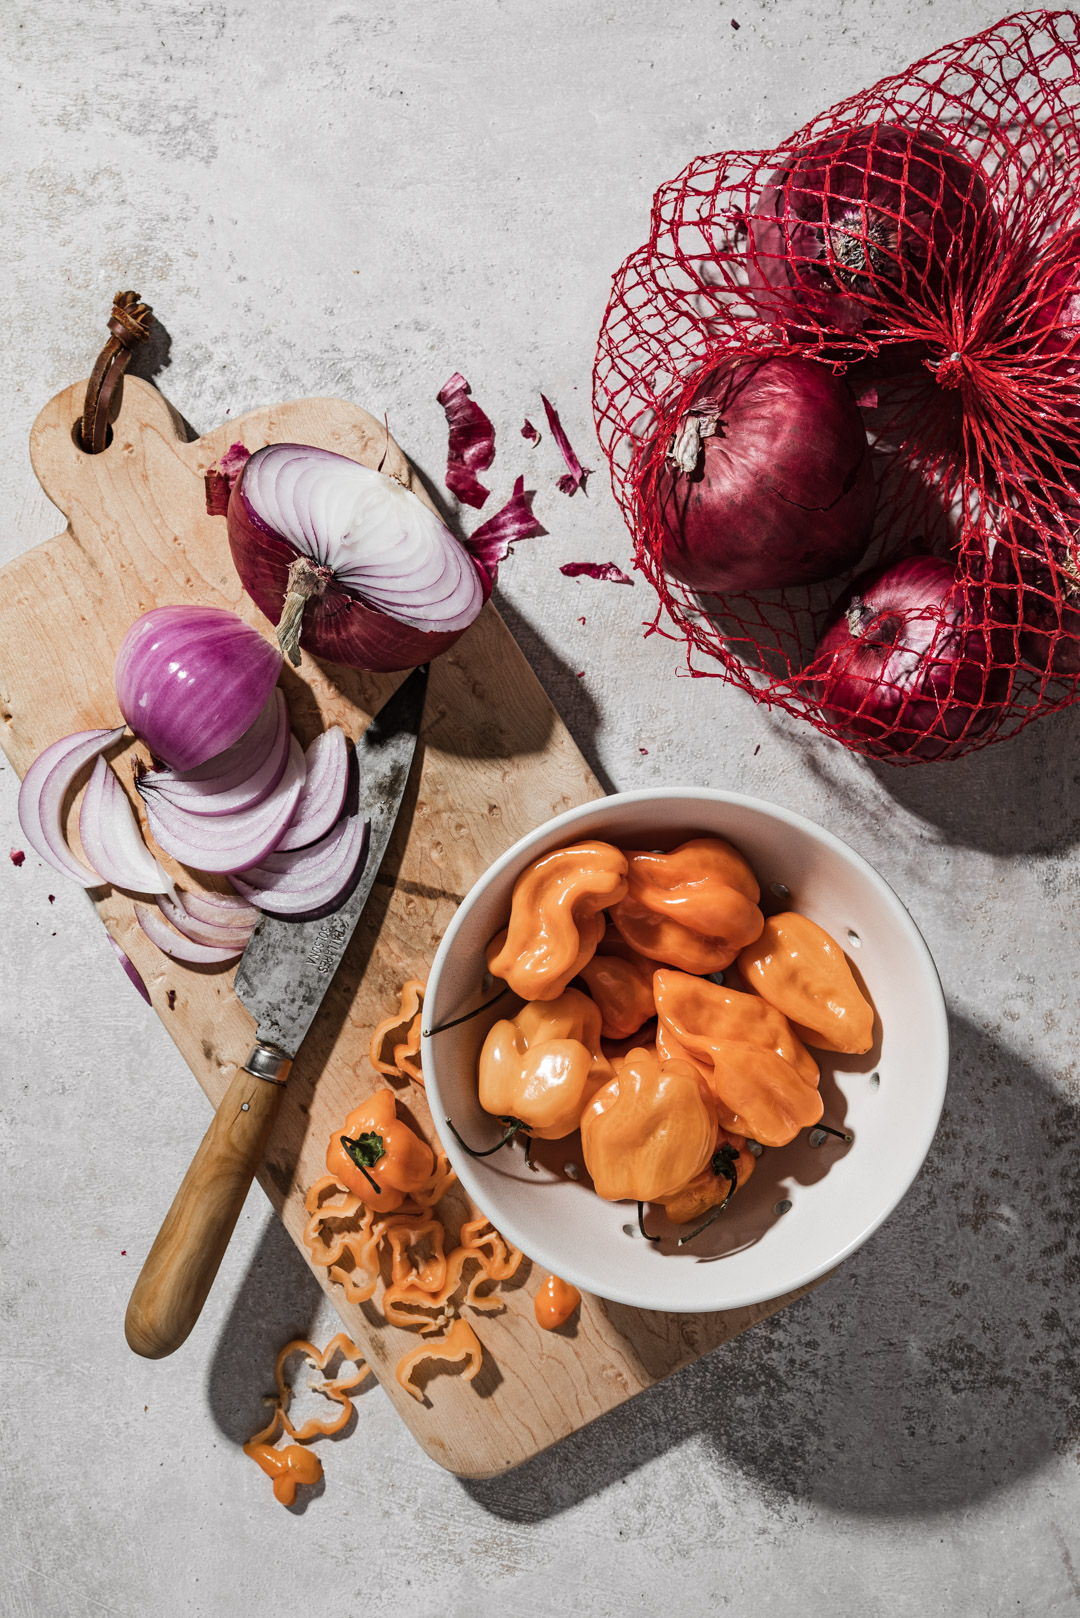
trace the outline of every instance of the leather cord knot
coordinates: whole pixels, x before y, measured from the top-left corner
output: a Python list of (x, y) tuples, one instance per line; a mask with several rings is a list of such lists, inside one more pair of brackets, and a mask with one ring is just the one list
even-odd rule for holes
[(105, 450), (110, 420), (119, 410), (122, 379), (134, 349), (149, 338), (153, 322), (152, 310), (133, 290), (116, 294), (108, 327), (110, 337), (98, 358), (88, 383), (83, 412), (78, 424), (78, 441), (85, 452), (95, 454)]

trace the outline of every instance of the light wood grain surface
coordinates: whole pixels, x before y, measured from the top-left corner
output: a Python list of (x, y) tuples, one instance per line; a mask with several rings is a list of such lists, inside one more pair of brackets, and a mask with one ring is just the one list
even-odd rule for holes
[[(188, 444), (168, 403), (150, 385), (129, 377), (110, 446), (96, 458), (79, 451), (72, 436), (85, 384), (69, 388), (44, 408), (31, 433), (31, 456), (41, 486), (69, 520), (66, 531), (0, 570), (0, 742), (20, 776), (47, 743), (78, 729), (119, 723), (111, 676), (116, 647), (130, 622), (154, 605), (188, 601), (227, 606), (266, 631), (267, 622), (242, 591), (229, 554), (224, 521), (205, 514), (203, 474), (236, 439), (253, 450), (275, 439), (313, 443), (376, 465), (386, 446), (384, 426), (358, 407), (333, 399), (312, 399), (261, 409)], [(296, 1062), (258, 1178), (297, 1244), (305, 1222), (303, 1194), (324, 1169), (325, 1144), (332, 1127), (379, 1082), (365, 1057), (372, 1026), (393, 1007), (402, 980), (425, 972), (458, 902), (481, 872), (516, 839), (555, 813), (600, 795), (602, 791), (493, 606), (489, 605), (455, 648), (434, 664), (417, 764), (384, 865), (341, 968)], [(348, 1306), (338, 1286), (327, 1288), (351, 1336), (360, 1344), (401, 1415), (432, 1458), (461, 1476), (488, 1477), (518, 1464), (783, 1306), (791, 1297), (727, 1314), (668, 1317), (585, 1299), (576, 1328), (541, 1334), (534, 1321), (531, 1298), (541, 1278), (527, 1263), (506, 1293), (504, 1313), (474, 1319), (486, 1353), (478, 1380), (437, 1377), (423, 1406), (396, 1385), (393, 1367), (417, 1338), (384, 1322), (375, 1306)], [(162, 956), (139, 930), (130, 895), (104, 888), (92, 894), (103, 921), (142, 973), (158, 1013), (211, 1102), (218, 1104), (253, 1042), (253, 1021), (231, 993), (232, 971), (185, 967)], [(398, 683), (401, 676), (366, 676), (306, 657), (282, 676), (294, 727), (305, 744), (325, 724), (339, 723), (355, 737)], [(405, 1088), (400, 1100), (427, 1132), (431, 1123), (421, 1096)], [(391, 439), (389, 465), (414, 478), (406, 460)], [(113, 757), (124, 783), (131, 746)], [(162, 1215), (176, 1187), (161, 1185)]]

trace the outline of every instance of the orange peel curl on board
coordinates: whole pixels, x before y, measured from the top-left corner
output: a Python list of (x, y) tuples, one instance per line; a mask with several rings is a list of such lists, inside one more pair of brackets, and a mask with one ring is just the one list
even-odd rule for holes
[[(410, 979), (401, 988), (399, 1010), (385, 1018), (375, 1027), (369, 1046), (369, 1058), (376, 1071), (386, 1077), (396, 1076), (410, 1079), (424, 1088), (424, 1080), (419, 1059), (423, 999), (426, 987), (422, 980)], [(402, 1030), (406, 1030), (404, 1039), (399, 1039), (391, 1045), (392, 1060), (387, 1060), (385, 1053), (387, 1042)]]

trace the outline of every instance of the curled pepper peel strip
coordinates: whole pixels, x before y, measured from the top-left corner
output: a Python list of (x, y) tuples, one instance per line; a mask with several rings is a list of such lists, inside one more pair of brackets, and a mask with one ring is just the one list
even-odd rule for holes
[[(342, 1284), (350, 1303), (366, 1302), (374, 1293), (379, 1275), (378, 1247), (380, 1232), (375, 1229), (375, 1212), (358, 1197), (338, 1185), (331, 1176), (324, 1176), (311, 1187), (305, 1199), (305, 1206), (312, 1214), (301, 1236), (314, 1266), (327, 1269), (329, 1278)], [(339, 1201), (325, 1202), (322, 1198), (332, 1190), (339, 1193)]]
[[(277, 1404), (284, 1430), (298, 1443), (305, 1443), (317, 1436), (330, 1436), (342, 1430), (352, 1414), (353, 1404), (347, 1395), (371, 1374), (361, 1352), (345, 1332), (335, 1335), (322, 1351), (308, 1340), (294, 1339), (284, 1345), (277, 1355), (274, 1374), (278, 1392)], [(288, 1413), (293, 1388), (284, 1380), (284, 1366), (294, 1353), (303, 1353), (315, 1368), (324, 1371), (337, 1354), (353, 1363), (354, 1369), (345, 1376), (327, 1379), (311, 1385), (313, 1389), (341, 1406), (339, 1413), (326, 1422), (312, 1417), (297, 1430), (291, 1422)]]
[[(400, 1009), (382, 1020), (373, 1031), (369, 1047), (369, 1058), (374, 1069), (384, 1076), (408, 1077), (423, 1087), (424, 1081), (418, 1058), (419, 1053), (425, 983), (418, 979), (410, 979), (400, 989)], [(387, 1061), (384, 1054), (387, 1041), (403, 1028), (407, 1029), (405, 1040), (392, 1044), (393, 1061)]]
[(456, 1361), (463, 1358), (467, 1363), (461, 1374), (467, 1382), (473, 1380), (480, 1371), (482, 1363), (482, 1347), (474, 1331), (467, 1321), (459, 1318), (454, 1321), (443, 1339), (424, 1343), (408, 1353), (398, 1362), (395, 1375), (400, 1386), (420, 1403), (425, 1402), (425, 1395), (410, 1379), (416, 1368), (426, 1360)]

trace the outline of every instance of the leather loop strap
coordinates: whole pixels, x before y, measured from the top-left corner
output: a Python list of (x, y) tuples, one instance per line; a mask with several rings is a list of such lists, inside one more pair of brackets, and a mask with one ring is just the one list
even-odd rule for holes
[(152, 309), (141, 302), (135, 291), (117, 293), (108, 327), (111, 336), (98, 358), (88, 383), (83, 414), (77, 427), (80, 445), (87, 453), (96, 454), (105, 450), (110, 419), (119, 405), (118, 391), (134, 348), (148, 339), (153, 322)]

